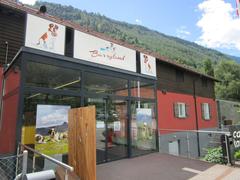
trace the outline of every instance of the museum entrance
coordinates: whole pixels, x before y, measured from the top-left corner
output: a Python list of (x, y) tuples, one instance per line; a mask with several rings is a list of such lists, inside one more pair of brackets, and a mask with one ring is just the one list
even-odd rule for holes
[(127, 130), (128, 106), (127, 101), (124, 100), (114, 99), (107, 97), (105, 98), (86, 98), (85, 101), (86, 105), (95, 105), (96, 109), (96, 145), (97, 163), (101, 163), (114, 160), (121, 159), (127, 156), (128, 145), (127, 138)]

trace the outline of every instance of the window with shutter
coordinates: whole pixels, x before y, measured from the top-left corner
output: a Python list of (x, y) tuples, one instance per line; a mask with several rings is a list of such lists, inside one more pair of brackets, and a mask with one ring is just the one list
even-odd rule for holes
[(177, 102), (179, 103), (174, 103), (174, 116), (178, 118), (186, 118), (187, 116), (187, 107), (185, 103), (183, 103)]

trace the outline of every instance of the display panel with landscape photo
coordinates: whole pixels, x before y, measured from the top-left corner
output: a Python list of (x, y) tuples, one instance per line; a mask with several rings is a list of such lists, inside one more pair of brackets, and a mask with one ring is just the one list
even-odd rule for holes
[(64, 154), (68, 152), (68, 111), (71, 107), (70, 106), (54, 105), (37, 105), (37, 113), (36, 126), (35, 145), (35, 149), (40, 152), (47, 155)]

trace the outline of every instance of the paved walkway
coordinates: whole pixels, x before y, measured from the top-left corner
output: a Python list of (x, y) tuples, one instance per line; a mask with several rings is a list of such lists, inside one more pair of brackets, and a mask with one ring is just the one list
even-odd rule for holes
[(200, 180), (204, 179), (206, 180), (210, 179), (223, 180), (240, 180), (240, 169), (226, 166), (218, 165), (213, 164), (201, 161), (184, 158), (163, 154), (156, 153), (130, 159), (125, 159), (109, 163), (103, 164), (97, 166), (97, 180), (171, 180), (175, 179), (180, 180), (184, 180), (188, 179), (195, 180)]
[(200, 173), (191, 179), (192, 180), (201, 180), (205, 179), (206, 180), (210, 179), (219, 180), (240, 180), (240, 170), (239, 168), (235, 168), (221, 165), (214, 165), (214, 166), (210, 168), (205, 171)]

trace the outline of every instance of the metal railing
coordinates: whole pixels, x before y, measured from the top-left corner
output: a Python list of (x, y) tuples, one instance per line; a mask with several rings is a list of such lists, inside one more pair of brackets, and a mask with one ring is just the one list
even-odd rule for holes
[[(32, 174), (35, 173), (36, 168), (36, 160), (35, 162), (36, 155), (41, 157), (63, 168), (65, 171), (64, 179), (67, 180), (68, 180), (68, 178), (69, 172), (73, 172), (74, 170), (74, 168), (73, 167), (66, 164), (51, 157), (47, 155), (41, 153), (30, 147), (20, 143), (19, 144), (17, 152), (17, 155), (20, 155), (22, 151), (24, 155), (24, 153), (25, 152), (26, 154), (26, 150), (32, 153), (33, 153), (32, 160)], [(27, 175), (27, 166), (28, 168), (27, 162), (23, 160), (24, 163), (23, 164), (21, 177)], [(17, 164), (19, 164), (18, 161)], [(27, 155), (28, 157), (28, 152)]]
[[(3, 180), (9, 180), (14, 179), (16, 175), (22, 172), (22, 166), (23, 156), (22, 154), (20, 155), (13, 155), (4, 157), (0, 157), (0, 179)], [(19, 163), (16, 163), (17, 162)]]

